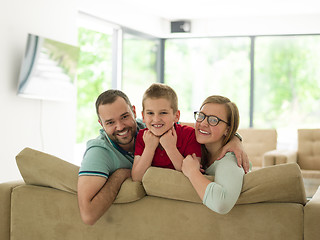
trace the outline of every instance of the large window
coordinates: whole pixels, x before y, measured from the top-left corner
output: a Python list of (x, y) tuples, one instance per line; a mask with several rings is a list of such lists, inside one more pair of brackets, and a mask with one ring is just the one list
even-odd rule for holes
[(145, 90), (153, 83), (157, 81), (158, 62), (159, 46), (159, 39), (151, 39), (137, 34), (123, 33), (123, 54), (122, 89), (128, 96), (132, 104), (136, 106), (137, 116), (141, 119), (142, 103), (142, 96)]
[(101, 127), (98, 123), (95, 108), (95, 102), (98, 95), (104, 91), (112, 88), (122, 90), (127, 94), (133, 105), (136, 105), (138, 118), (141, 117), (142, 96), (147, 87), (152, 83), (157, 81), (159, 65), (159, 46), (160, 40), (128, 29), (122, 30), (119, 26), (111, 25), (99, 19), (89, 17), (85, 15), (80, 15), (80, 26), (78, 29), (78, 44), (80, 48), (80, 59), (78, 64), (77, 97), (77, 140), (76, 151), (80, 159), (84, 149), (84, 143), (90, 139), (97, 137)]
[(320, 117), (319, 113), (320, 93), (320, 36), (286, 36), (282, 37), (261, 37), (256, 39), (255, 50), (255, 78), (254, 101), (254, 126), (258, 128), (307, 128), (319, 126)]
[(194, 122), (192, 112), (199, 109), (200, 105), (207, 96), (216, 94), (227, 96), (238, 105), (241, 115), (241, 126), (248, 126), (249, 122), (250, 92), (250, 38), (237, 38), (206, 38), (166, 40), (165, 63), (165, 82), (173, 87), (177, 92), (179, 99), (179, 107), (181, 111), (181, 121)]
[(320, 101), (320, 35), (298, 35), (296, 36), (270, 36), (215, 38), (181, 39), (166, 39), (165, 60), (165, 82), (173, 87), (179, 95), (179, 107), (182, 112), (181, 121), (192, 121), (192, 111), (198, 108), (205, 97), (214, 94), (227, 96), (238, 105), (241, 117), (240, 128), (252, 127), (257, 128), (276, 128), (278, 132), (278, 148), (296, 148), (296, 128), (319, 128), (320, 114), (318, 108)]
[(254, 127), (259, 128), (276, 128), (278, 132), (278, 147), (288, 149), (296, 149), (297, 145), (297, 137), (296, 130), (299, 128), (319, 128), (320, 116), (319, 108), (320, 100), (320, 70), (319, 66), (320, 60), (320, 35), (315, 36), (291, 36), (257, 37), (255, 44), (255, 69), (254, 106), (253, 117)]
[(117, 88), (123, 90), (129, 97), (132, 103), (136, 106), (138, 117), (141, 118), (142, 103), (142, 95), (152, 82), (163, 82), (174, 88), (178, 95), (182, 122), (194, 122), (192, 112), (198, 109), (202, 102), (207, 96), (215, 94), (227, 96), (238, 105), (240, 112), (240, 128), (276, 128), (278, 132), (278, 140), (284, 148), (292, 148), (296, 147), (296, 142), (292, 145), (298, 128), (319, 128), (320, 114), (318, 108), (320, 101), (320, 35), (272, 36), (232, 37), (166, 39), (160, 39), (128, 29), (107, 27), (103, 25), (101, 32), (93, 28), (79, 28), (79, 36), (80, 56), (78, 82), (77, 141), (84, 142), (97, 135), (99, 127), (96, 116), (94, 103), (99, 93), (110, 88)]
[(95, 110), (95, 102), (98, 95), (105, 90), (111, 88), (111, 78), (112, 56), (112, 35), (95, 31), (82, 27), (78, 29), (80, 53), (80, 59), (78, 65), (77, 94), (77, 142), (79, 143), (84, 142), (91, 138), (95, 138), (99, 131), (99, 125), (97, 121), (97, 116)]

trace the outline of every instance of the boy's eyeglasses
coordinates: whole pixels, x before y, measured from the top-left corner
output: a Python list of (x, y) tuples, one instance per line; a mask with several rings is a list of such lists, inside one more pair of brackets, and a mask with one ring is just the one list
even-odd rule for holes
[(201, 122), (205, 120), (205, 118), (207, 118), (208, 124), (212, 126), (214, 126), (218, 125), (220, 121), (226, 123), (229, 127), (229, 123), (228, 123), (225, 121), (221, 119), (216, 116), (212, 115), (207, 115), (201, 112), (197, 111), (194, 112), (194, 117), (197, 122)]

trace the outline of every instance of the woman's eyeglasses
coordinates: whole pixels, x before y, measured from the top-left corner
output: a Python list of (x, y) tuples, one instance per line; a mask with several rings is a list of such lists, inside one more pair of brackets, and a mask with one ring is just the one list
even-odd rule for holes
[(197, 122), (201, 122), (205, 120), (205, 118), (207, 118), (208, 124), (212, 126), (214, 126), (218, 125), (220, 121), (226, 123), (229, 127), (229, 125), (230, 124), (225, 121), (213, 115), (207, 115), (201, 112), (197, 111), (194, 112), (194, 117)]

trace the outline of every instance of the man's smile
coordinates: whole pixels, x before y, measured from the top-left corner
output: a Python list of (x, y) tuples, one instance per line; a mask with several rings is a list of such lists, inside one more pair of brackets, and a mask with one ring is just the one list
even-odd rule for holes
[(129, 130), (127, 129), (124, 131), (116, 133), (116, 135), (123, 136), (127, 134), (128, 134)]

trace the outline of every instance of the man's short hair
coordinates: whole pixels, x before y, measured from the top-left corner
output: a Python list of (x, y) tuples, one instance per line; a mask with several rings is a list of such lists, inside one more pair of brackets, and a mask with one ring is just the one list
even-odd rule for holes
[(178, 111), (178, 98), (176, 92), (169, 86), (164, 84), (158, 83), (154, 83), (146, 90), (143, 96), (142, 105), (144, 111), (144, 103), (146, 99), (151, 98), (156, 98), (154, 99), (163, 98), (169, 100), (170, 103), (174, 113)]
[(110, 89), (100, 94), (96, 101), (96, 112), (99, 118), (99, 106), (101, 105), (114, 103), (117, 99), (119, 97), (123, 98), (130, 108), (132, 111), (132, 106), (130, 101), (127, 95), (121, 91), (120, 90)]

